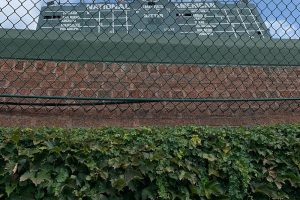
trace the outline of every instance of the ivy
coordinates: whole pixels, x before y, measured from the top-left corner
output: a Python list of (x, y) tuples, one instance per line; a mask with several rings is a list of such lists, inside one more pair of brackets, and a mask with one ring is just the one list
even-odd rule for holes
[(0, 199), (96, 199), (111, 200), (126, 199), (130, 200), (163, 199), (231, 199), (299, 199), (300, 193), (300, 125), (283, 125), (279, 126), (244, 128), (220, 128), (189, 126), (185, 127), (153, 128), (149, 127), (132, 129), (113, 128), (91, 129), (77, 129), (45, 128), (38, 129), (0, 128)]

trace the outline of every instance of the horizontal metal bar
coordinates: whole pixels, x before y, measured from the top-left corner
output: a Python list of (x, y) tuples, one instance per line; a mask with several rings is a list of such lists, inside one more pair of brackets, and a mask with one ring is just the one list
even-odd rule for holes
[(0, 98), (13, 98), (34, 99), (38, 99), (59, 100), (66, 100), (87, 101), (104, 101), (125, 102), (129, 103), (133, 102), (137, 103), (146, 102), (239, 102), (260, 101), (300, 101), (300, 97), (280, 98), (250, 98), (246, 99), (238, 98), (226, 98), (228, 99), (222, 98), (112, 98), (90, 97), (82, 97), (60, 96), (34, 96), (18, 95), (4, 94), (0, 94)]
[[(82, 106), (88, 106), (105, 105), (113, 105), (128, 104), (128, 102), (118, 101), (106, 101), (108, 102), (104, 102), (82, 103), (36, 103), (18, 102), (0, 102), (0, 105), (5, 105), (26, 106), (37, 106), (54, 107), (59, 107)], [(135, 102), (133, 101), (129, 103), (150, 103), (148, 102)]]

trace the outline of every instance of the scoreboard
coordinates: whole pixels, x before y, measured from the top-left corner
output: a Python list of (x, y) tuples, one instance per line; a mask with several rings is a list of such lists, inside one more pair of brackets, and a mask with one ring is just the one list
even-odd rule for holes
[(156, 34), (162, 34), (175, 35), (180, 34), (184, 35), (205, 36), (218, 36), (233, 37), (237, 38), (243, 36), (254, 38), (263, 38), (270, 37), (269, 32), (258, 12), (254, 4), (241, 2), (235, 3), (223, 3), (215, 1), (191, 2), (182, 2), (178, 3), (165, 0), (135, 0), (130, 2), (124, 1), (120, 1), (117, 3), (82, 3), (74, 5), (63, 5), (53, 4), (42, 7), (41, 14), (38, 23), (38, 29), (61, 31), (69, 31), (92, 32), (102, 34), (111, 34), (126, 33), (131, 35)]

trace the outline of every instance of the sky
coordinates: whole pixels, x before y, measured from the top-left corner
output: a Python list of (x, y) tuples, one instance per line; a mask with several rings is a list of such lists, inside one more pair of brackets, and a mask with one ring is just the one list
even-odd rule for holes
[[(266, 25), (270, 30), (271, 35), (275, 38), (287, 38), (300, 39), (300, 7), (299, 0), (251, 0), (251, 2), (256, 4), (259, 11)], [(30, 29), (35, 30), (38, 19), (40, 12), (41, 6), (44, 5), (46, 0), (0, 0), (0, 28), (5, 28)], [(80, 0), (61, 0), (61, 3), (78, 3)], [(223, 0), (222, 1), (232, 2), (235, 0)], [(94, 0), (83, 0), (87, 2), (91, 2)], [(95, 0), (99, 2), (104, 0)], [(183, 0), (187, 2), (192, 0)]]

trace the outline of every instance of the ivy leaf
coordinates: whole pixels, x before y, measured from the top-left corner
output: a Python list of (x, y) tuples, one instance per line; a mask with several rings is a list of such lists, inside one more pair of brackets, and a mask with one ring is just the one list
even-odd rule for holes
[(213, 175), (217, 177), (220, 177), (219, 171), (211, 167), (210, 166), (208, 170), (208, 174), (209, 176)]
[(300, 171), (300, 161), (296, 159), (292, 158), (294, 159), (292, 159), (293, 161), (297, 166)]
[(226, 143), (225, 148), (224, 146), (223, 151), (226, 155), (231, 149), (230, 144)]
[(112, 186), (116, 188), (117, 190), (121, 191), (126, 185), (126, 181), (122, 176), (121, 178), (113, 179), (111, 180)]
[(85, 179), (85, 180), (89, 181), (93, 178), (89, 175), (87, 175)]
[(210, 161), (214, 161), (218, 159), (212, 154), (203, 153), (202, 156), (204, 158)]
[(185, 177), (186, 172), (182, 170), (181, 170), (179, 174), (178, 179), (181, 180)]
[(68, 170), (65, 168), (61, 167), (60, 169), (59, 167), (57, 178), (56, 176), (56, 181), (59, 183), (63, 183), (69, 176)]
[(25, 172), (20, 178), (21, 183), (22, 182), (28, 180), (30, 180), (35, 177), (35, 172), (29, 171)]
[(192, 135), (191, 142), (194, 147), (199, 146), (197, 145), (201, 145), (201, 141), (202, 142), (198, 135)]
[(54, 146), (53, 142), (49, 141), (45, 141), (44, 143), (49, 149), (53, 149), (54, 147)]
[(20, 178), (21, 183), (22, 182), (27, 180), (31, 180), (36, 186), (47, 180), (50, 181), (51, 178), (50, 175), (47, 173), (48, 172), (43, 170), (39, 172), (28, 171), (23, 174)]
[(109, 176), (108, 172), (102, 171), (100, 172), (99, 173), (99, 174), (102, 179), (107, 180)]
[(282, 183), (280, 182), (275, 181), (275, 183), (278, 189), (281, 189), (282, 187)]
[(200, 194), (201, 196), (205, 196), (207, 199), (211, 199), (211, 197), (212, 195), (217, 196), (223, 195), (224, 193), (224, 191), (220, 184), (216, 181), (205, 181), (201, 183)]
[(154, 184), (151, 184), (151, 185), (143, 189), (141, 193), (142, 200), (153, 199), (155, 199), (155, 194), (156, 194), (155, 192), (156, 188)]
[(255, 183), (252, 185), (253, 187), (252, 191), (255, 193), (261, 193), (266, 195), (273, 199), (289, 199), (289, 197), (284, 193), (280, 191), (276, 188), (271, 185), (272, 184), (259, 183)]
[(126, 170), (124, 176), (126, 183), (128, 183), (132, 180), (137, 179), (143, 179), (141, 172), (137, 170), (135, 170), (131, 168), (130, 168)]
[(102, 194), (98, 195), (100, 196), (97, 195), (97, 197), (96, 195), (94, 199), (97, 200), (107, 200), (108, 198)]
[(36, 173), (36, 177), (33, 179), (31, 179), (34, 184), (37, 185), (38, 185), (45, 181), (49, 181), (50, 182), (51, 180), (51, 176), (50, 176), (48, 171), (44, 170), (43, 170), (41, 171), (40, 171)]
[(300, 177), (299, 175), (294, 173), (285, 172), (280, 175), (280, 179), (284, 181), (287, 180), (288, 180), (293, 187), (297, 187), (297, 185), (300, 185)]
[(121, 165), (120, 159), (118, 158), (113, 158), (108, 160), (108, 165), (114, 168), (115, 169), (119, 168)]
[(20, 133), (19, 132), (15, 132), (12, 136), (11, 138), (14, 143), (18, 143), (20, 140)]
[(12, 192), (17, 188), (17, 184), (13, 183), (6, 183), (5, 186), (5, 191), (8, 197), (9, 197)]

